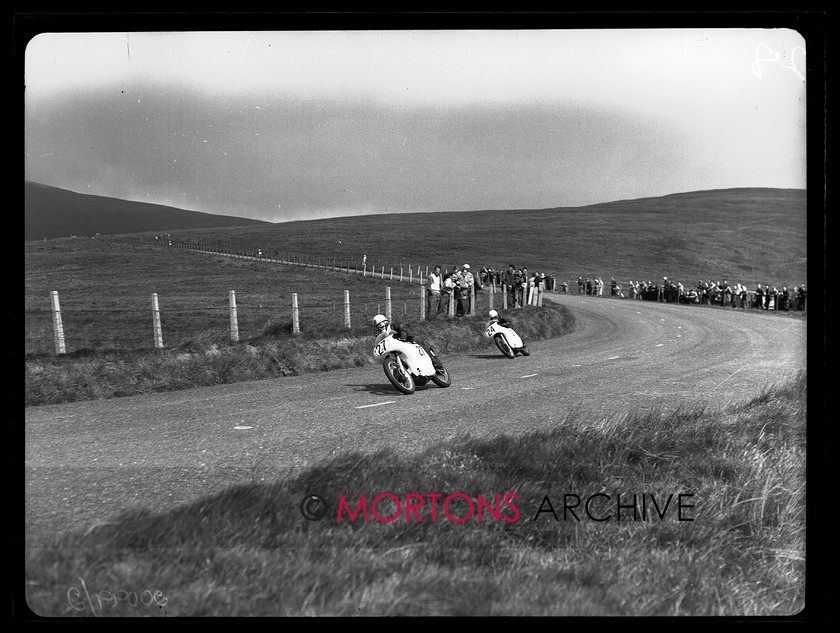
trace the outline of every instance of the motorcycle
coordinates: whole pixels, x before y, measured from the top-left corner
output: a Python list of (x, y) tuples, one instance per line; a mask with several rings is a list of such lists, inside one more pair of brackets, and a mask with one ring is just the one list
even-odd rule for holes
[(485, 336), (492, 339), (501, 352), (507, 357), (513, 359), (518, 352), (524, 356), (529, 356), (530, 352), (519, 336), (513, 329), (503, 326), (500, 323), (496, 322), (490, 324), (485, 331)]
[(403, 341), (391, 335), (378, 342), (374, 348), (374, 355), (382, 359), (384, 372), (393, 386), (403, 393), (408, 394), (414, 393), (416, 386), (426, 385), (430, 380), (439, 387), (445, 388), (451, 386), (451, 379), (447, 370), (443, 367), (436, 369), (426, 351), (419, 344)]

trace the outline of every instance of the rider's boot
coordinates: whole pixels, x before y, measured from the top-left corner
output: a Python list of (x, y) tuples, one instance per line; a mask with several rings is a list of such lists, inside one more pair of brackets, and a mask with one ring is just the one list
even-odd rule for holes
[(429, 347), (428, 350), (429, 355), (432, 361), (433, 365), (436, 370), (440, 370), (443, 369), (443, 366), (432, 347)]

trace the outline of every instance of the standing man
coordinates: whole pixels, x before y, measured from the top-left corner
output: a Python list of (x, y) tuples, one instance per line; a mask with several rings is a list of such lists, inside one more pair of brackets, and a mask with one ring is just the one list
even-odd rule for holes
[(433, 318), (439, 314), (441, 306), (441, 296), (442, 284), (441, 267), (436, 265), (432, 273), (428, 275), (427, 313), (427, 318)]
[(474, 290), (475, 282), (473, 274), (471, 273), (469, 264), (463, 264), (461, 275), (462, 282), (460, 283), (461, 291), (461, 305), (459, 305), (459, 316), (463, 316), (470, 313), (470, 307), (469, 303), (471, 290)]
[(507, 293), (508, 301), (508, 308), (513, 308), (515, 301), (515, 285), (516, 277), (514, 264), (510, 263), (507, 270), (501, 275), (501, 282), (503, 286), (503, 290)]

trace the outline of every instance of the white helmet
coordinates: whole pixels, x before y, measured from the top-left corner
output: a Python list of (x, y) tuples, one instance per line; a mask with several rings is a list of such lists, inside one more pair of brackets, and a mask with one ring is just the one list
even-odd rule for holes
[(381, 314), (377, 314), (373, 319), (374, 324), (379, 328), (382, 329), (383, 326), (388, 324), (388, 320), (385, 316)]
[(492, 310), (490, 310), (489, 315), (490, 318), (498, 318), (499, 316), (498, 312), (494, 309)]

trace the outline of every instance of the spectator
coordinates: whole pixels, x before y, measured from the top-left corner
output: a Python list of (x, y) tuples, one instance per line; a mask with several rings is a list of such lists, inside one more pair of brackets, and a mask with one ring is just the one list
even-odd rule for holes
[(469, 312), (469, 302), (471, 294), (471, 291), (475, 292), (475, 278), (471, 271), (471, 268), (469, 264), (463, 264), (461, 275), (465, 281), (461, 287), (462, 293), (462, 297), (465, 307), (464, 312), (465, 314)]
[(767, 309), (778, 310), (777, 298), (778, 296), (778, 289), (774, 286), (767, 292)]
[(755, 307), (759, 309), (764, 309), (764, 296), (765, 292), (763, 288), (762, 289), (762, 284), (758, 283), (755, 293)]
[(779, 310), (784, 311), (789, 311), (790, 307), (790, 293), (786, 286), (784, 286), (779, 294)]
[(563, 281), (560, 285), (561, 292), (563, 293), (567, 293), (568, 289), (568, 283), (565, 281)]
[(465, 264), (460, 271), (456, 271), (453, 275), (453, 280), (455, 284), (456, 316), (460, 317), (465, 315), (467, 311), (467, 302), (469, 298), (469, 289), (472, 284), (472, 275), (469, 276), (469, 282), (466, 276), (469, 270), (469, 265)]
[(806, 295), (807, 293), (805, 284), (801, 284), (797, 291), (797, 296), (798, 302), (797, 309), (800, 311), (805, 311)]
[(455, 298), (455, 285), (454, 271), (448, 271), (443, 274), (443, 278), (441, 294), (441, 311), (443, 308), (444, 298), (446, 298), (446, 306), (447, 314), (449, 314), (450, 307)]
[(584, 281), (581, 275), (580, 277), (579, 275), (578, 280), (579, 294), (583, 294), (584, 292)]
[(442, 285), (443, 281), (441, 273), (441, 266), (435, 265), (433, 272), (428, 275), (427, 313), (428, 318), (432, 318), (440, 313), (441, 305), (441, 301)]
[(503, 273), (501, 281), (503, 287), (503, 291), (507, 293), (508, 303), (508, 307), (514, 307), (515, 303), (515, 294), (516, 274), (515, 265), (510, 263), (507, 270)]

